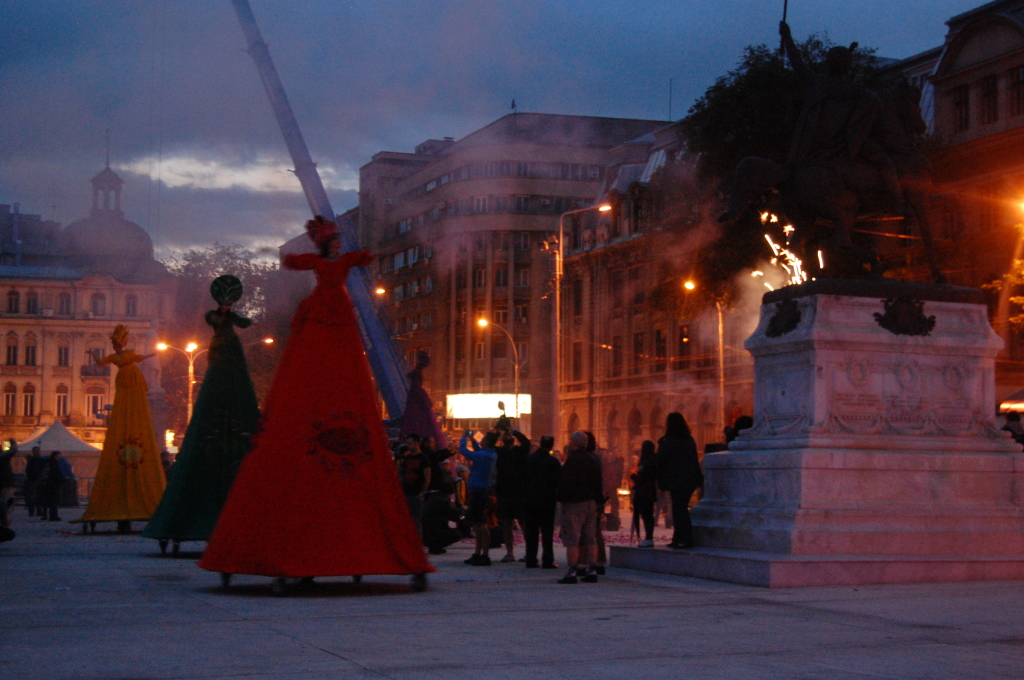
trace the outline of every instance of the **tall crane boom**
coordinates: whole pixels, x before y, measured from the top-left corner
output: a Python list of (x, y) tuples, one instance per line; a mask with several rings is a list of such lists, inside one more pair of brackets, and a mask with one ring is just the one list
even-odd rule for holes
[[(263, 40), (248, 0), (231, 0), (247, 42), (248, 49), (263, 83), (295, 168), (295, 172), (313, 214), (335, 219), (335, 214), (305, 142), (267, 47)], [(390, 323), (376, 307), (371, 296), (371, 281), (365, 268), (354, 268), (349, 274), (347, 286), (356, 311), (362, 337), (369, 361), (390, 416), (401, 417), (404, 411), (408, 389), (402, 355), (394, 343), (388, 330)], [(351, 224), (339, 223), (343, 251), (357, 250), (359, 246)]]

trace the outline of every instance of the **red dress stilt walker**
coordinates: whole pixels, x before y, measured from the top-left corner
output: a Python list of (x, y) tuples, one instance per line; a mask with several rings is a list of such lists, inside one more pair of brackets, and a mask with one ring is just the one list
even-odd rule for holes
[[(351, 267), (368, 265), (373, 260), (368, 251), (347, 253), (334, 259), (308, 254), (285, 256), (285, 268), (315, 271), (318, 286), (299, 306), (292, 323), (292, 333), (264, 404), (262, 427), (240, 469), (199, 566), (222, 574), (225, 586), (231, 573), (276, 576), (275, 586), (283, 587), (283, 577), (395, 574), (418, 575), (414, 584), (426, 585), (423, 575), (434, 570), (426, 560), (421, 542), (399, 485), (371, 382), (370, 372), (345, 282)], [(310, 235), (323, 251), (337, 251), (337, 232), (332, 222), (320, 218), (307, 224)]]

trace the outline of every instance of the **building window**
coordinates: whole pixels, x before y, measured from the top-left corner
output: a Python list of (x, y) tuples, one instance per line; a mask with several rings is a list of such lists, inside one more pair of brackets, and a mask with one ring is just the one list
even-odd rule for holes
[[(529, 347), (528, 343), (524, 342), (518, 342), (517, 345), (518, 355), (521, 362), (525, 362), (529, 354)], [(520, 370), (521, 374), (525, 371), (525, 367), (521, 366)]]
[(16, 415), (16, 386), (12, 383), (6, 383), (4, 390), (4, 415), (8, 416), (12, 416)]
[(24, 365), (29, 366), (37, 366), (36, 357), (36, 343), (35, 339), (30, 337), (26, 339), (26, 344), (24, 352)]
[(656, 360), (654, 367), (654, 371), (659, 372), (664, 372), (667, 367), (667, 333), (665, 329), (656, 329), (654, 335), (654, 352)]
[(6, 365), (11, 366), (17, 365), (18, 361), (18, 342), (16, 336), (11, 335), (7, 337), (6, 346)]
[(631, 368), (631, 374), (637, 374), (641, 373), (643, 368), (644, 348), (644, 332), (638, 332), (633, 334), (633, 362)]
[(134, 295), (128, 295), (125, 299), (125, 315), (129, 317), (133, 317), (137, 316), (137, 297)]
[(475, 345), (475, 351), (474, 355), (475, 359), (481, 359), (485, 358), (485, 342), (476, 342)]
[(70, 366), (70, 348), (68, 344), (63, 344), (58, 347), (57, 356), (57, 366), (66, 367)]
[(493, 321), (495, 324), (504, 325), (508, 324), (508, 311), (507, 307), (495, 307), (493, 315)]
[(514, 196), (514, 212), (523, 213), (528, 213), (530, 210), (530, 196)]
[(7, 313), (16, 314), (20, 313), (20, 294), (16, 291), (12, 290), (7, 295)]
[(623, 360), (623, 340), (622, 336), (614, 336), (612, 339), (612, 354), (611, 377), (620, 377), (622, 374)]
[(494, 283), (495, 287), (507, 287), (508, 283), (508, 268), (496, 268), (494, 274)]
[(103, 416), (104, 396), (102, 393), (98, 394), (92, 393), (87, 395), (88, 415), (97, 419)]
[(422, 290), (424, 294), (431, 293), (433, 290), (433, 283), (432, 276), (426, 276), (423, 280)]
[(29, 383), (24, 386), (23, 391), (23, 416), (35, 416), (35, 388), (33, 384)]
[(981, 122), (984, 124), (991, 124), (998, 120), (998, 75), (992, 75), (981, 79), (980, 86), (980, 108)]
[(105, 315), (105, 307), (106, 300), (104, 295), (100, 293), (94, 293), (91, 298), (91, 313), (96, 316), (101, 316)]
[(461, 269), (456, 271), (455, 282), (455, 286), (457, 290), (461, 290), (466, 288), (466, 276), (465, 272)]
[(484, 269), (475, 269), (473, 273), (473, 288), (486, 288), (486, 278)]
[(503, 359), (507, 358), (508, 349), (506, 341), (502, 340), (494, 340), (492, 343), (492, 359)]
[(692, 345), (689, 326), (684, 325), (679, 327), (679, 332), (677, 352), (674, 368), (677, 370), (684, 370), (689, 369), (691, 364), (690, 357), (692, 350)]
[(1024, 66), (1014, 68), (1010, 75), (1008, 93), (1008, 114), (1011, 116), (1018, 116), (1024, 114)]
[(423, 329), (428, 329), (432, 327), (432, 313), (424, 313), (422, 316), (422, 321), (421, 321)]
[(475, 213), (486, 213), (488, 206), (488, 201), (486, 196), (479, 196), (473, 198), (473, 209)]
[(970, 93), (969, 86), (963, 85), (953, 89), (952, 94), (953, 113), (955, 132), (962, 132), (970, 129)]
[(55, 410), (57, 417), (66, 417), (69, 413), (69, 397), (67, 385), (59, 384), (56, 389), (56, 397)]
[(572, 346), (571, 369), (572, 380), (575, 382), (582, 380), (583, 364), (583, 349), (582, 342), (574, 342)]
[(514, 241), (516, 250), (525, 251), (530, 249), (531, 240), (529, 232), (515, 232)]
[(58, 314), (64, 316), (70, 316), (72, 313), (72, 299), (70, 293), (61, 293), (59, 296), (59, 301)]
[(515, 285), (518, 287), (529, 287), (530, 275), (530, 269), (523, 267), (515, 269)]
[(38, 298), (38, 294), (34, 292), (29, 292), (26, 297), (26, 314), (35, 315), (39, 313)]
[(572, 293), (572, 312), (573, 316), (581, 316), (583, 309), (583, 283), (581, 279), (574, 279), (572, 282), (571, 295)]
[(527, 324), (529, 316), (528, 311), (529, 305), (525, 303), (515, 305), (515, 323), (520, 324)]

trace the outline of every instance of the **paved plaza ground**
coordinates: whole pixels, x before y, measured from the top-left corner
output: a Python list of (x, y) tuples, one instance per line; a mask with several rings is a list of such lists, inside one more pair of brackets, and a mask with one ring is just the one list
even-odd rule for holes
[[(222, 592), (217, 575), (196, 568), (198, 544), (184, 544), (181, 558), (160, 557), (154, 541), (111, 533), (81, 535), (74, 524), (31, 521), (20, 507), (14, 524), (18, 539), (0, 546), (0, 678), (11, 680), (218, 678), (305, 680), (336, 678), (530, 678), (534, 679), (787, 678), (839, 680), (873, 678), (965, 679), (1024, 678), (1024, 582), (1005, 582), (769, 590), (613, 569), (597, 584), (556, 585), (554, 571), (525, 570), (520, 563), (478, 568), (462, 565), (471, 548), (462, 544), (436, 559), (428, 593), (411, 593), (407, 578), (369, 577), (357, 586), (346, 579), (329, 579), (284, 598), (271, 596), (267, 578), (236, 577), (237, 588)], [(63, 511), (65, 520), (80, 512)]]

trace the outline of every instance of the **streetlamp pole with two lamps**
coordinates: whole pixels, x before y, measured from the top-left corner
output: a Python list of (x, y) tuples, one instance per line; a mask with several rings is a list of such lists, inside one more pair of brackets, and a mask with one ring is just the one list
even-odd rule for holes
[[(186, 423), (186, 427), (191, 420), (193, 412), (193, 388), (196, 381), (194, 371), (195, 360), (201, 355), (209, 351), (208, 349), (197, 352), (198, 346), (194, 341), (187, 344), (185, 349), (177, 348), (162, 342), (157, 344), (156, 349), (159, 351), (164, 351), (170, 349), (180, 352), (186, 357), (189, 363), (188, 368), (187, 418)], [(243, 346), (250, 346), (256, 344), (271, 344), (275, 341), (269, 337)]]

